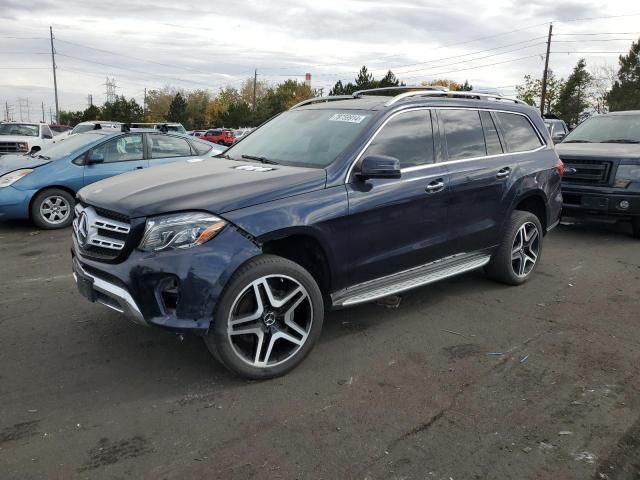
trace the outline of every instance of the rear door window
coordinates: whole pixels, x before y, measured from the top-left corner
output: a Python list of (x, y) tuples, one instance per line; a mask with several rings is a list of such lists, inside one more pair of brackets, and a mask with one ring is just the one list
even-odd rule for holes
[(487, 155), (484, 134), (478, 111), (469, 109), (448, 109), (439, 111), (438, 115), (442, 123), (446, 140), (448, 160), (460, 160), (478, 157), (482, 157)]
[(371, 155), (382, 155), (391, 156), (399, 159), (401, 168), (405, 168), (434, 163), (434, 147), (431, 114), (429, 110), (417, 110), (399, 114), (390, 120), (375, 137), (361, 158)]
[(186, 139), (163, 134), (150, 134), (151, 150), (151, 158), (166, 158), (190, 156), (192, 155), (190, 146)]
[(526, 116), (512, 113), (500, 112), (495, 113), (498, 120), (509, 152), (521, 152), (534, 150), (543, 145), (531, 123)]
[(487, 155), (497, 155), (503, 153), (503, 148), (494, 122), (490, 112), (486, 111), (480, 111), (480, 115), (485, 137), (486, 148), (487, 150)]

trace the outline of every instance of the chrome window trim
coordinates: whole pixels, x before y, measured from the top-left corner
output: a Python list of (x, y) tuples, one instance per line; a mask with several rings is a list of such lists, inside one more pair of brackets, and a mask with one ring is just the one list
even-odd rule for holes
[(512, 111), (492, 108), (491, 109), (467, 106), (462, 107), (446, 106), (439, 107), (433, 106), (423, 107), (416, 107), (398, 111), (389, 116), (378, 128), (360, 151), (348, 169), (345, 179), (345, 185), (348, 184), (354, 169), (364, 153), (368, 149), (370, 145), (387, 123), (398, 115), (412, 111), (427, 110), (431, 111), (435, 110), (454, 109), (473, 110), (478, 111), (482, 110), (486, 111), (513, 114), (525, 117), (534, 130), (542, 145), (536, 149), (519, 152), (506, 152), (501, 154), (489, 155), (456, 160), (449, 160), (442, 162), (437, 162), (401, 169), (401, 173), (417, 171), (428, 168), (456, 163), (512, 155), (518, 155), (532, 153), (548, 148), (548, 145), (536, 126), (526, 114)]

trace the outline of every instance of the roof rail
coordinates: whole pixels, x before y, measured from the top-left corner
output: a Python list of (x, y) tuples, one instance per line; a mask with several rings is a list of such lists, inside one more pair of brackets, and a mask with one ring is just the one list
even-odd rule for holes
[(354, 97), (351, 95), (339, 95), (337, 96), (317, 97), (304, 100), (296, 104), (290, 108), (290, 110), (307, 105), (315, 103), (327, 102), (339, 100), (353, 99)]
[(526, 102), (514, 98), (506, 97), (496, 94), (491, 94), (469, 91), (411, 91), (396, 96), (388, 101), (384, 106), (390, 106), (406, 98), (414, 96), (424, 96), (447, 97), (451, 98), (460, 97), (495, 100), (502, 101), (508, 101), (519, 104), (528, 105)]
[(449, 88), (442, 86), (394, 86), (390, 87), (384, 87), (368, 89), (360, 90), (357, 91), (352, 94), (352, 98), (359, 98), (363, 95), (369, 93), (403, 90), (416, 91), (432, 91), (447, 92)]

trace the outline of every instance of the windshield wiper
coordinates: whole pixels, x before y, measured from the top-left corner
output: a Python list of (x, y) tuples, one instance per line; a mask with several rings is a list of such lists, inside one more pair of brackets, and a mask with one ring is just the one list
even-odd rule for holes
[(563, 143), (592, 143), (591, 141), (583, 140), (569, 140), (562, 142)]
[(605, 140), (600, 143), (617, 143), (632, 144), (636, 144), (640, 143), (640, 141), (638, 140), (624, 139), (608, 139), (610, 140)]
[(246, 155), (245, 156), (244, 154), (240, 156), (245, 159), (251, 160), (258, 161), (264, 164), (269, 164), (278, 165), (278, 162), (276, 162), (265, 157), (260, 156)]

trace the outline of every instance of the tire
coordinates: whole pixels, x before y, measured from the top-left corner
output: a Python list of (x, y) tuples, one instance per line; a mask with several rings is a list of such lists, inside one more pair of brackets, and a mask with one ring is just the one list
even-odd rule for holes
[(640, 238), (640, 217), (636, 217), (632, 219), (632, 235), (636, 238)]
[(58, 229), (67, 227), (72, 223), (73, 217), (73, 211), (75, 204), (74, 198), (71, 194), (64, 190), (55, 188), (51, 188), (43, 191), (36, 195), (31, 205), (30, 210), (31, 219), (35, 225), (43, 229)]
[(249, 261), (233, 275), (224, 291), (215, 313), (212, 325), (204, 339), (209, 351), (227, 368), (238, 375), (255, 380), (262, 380), (281, 376), (293, 369), (308, 355), (317, 341), (321, 332), (324, 315), (324, 303), (320, 289), (311, 274), (298, 264), (284, 258), (273, 255), (261, 255)]
[(543, 231), (539, 218), (530, 212), (516, 210), (512, 214), (504, 233), (500, 246), (484, 269), (488, 276), (496, 281), (510, 285), (519, 285), (525, 282), (531, 277), (541, 258), (543, 241)]

